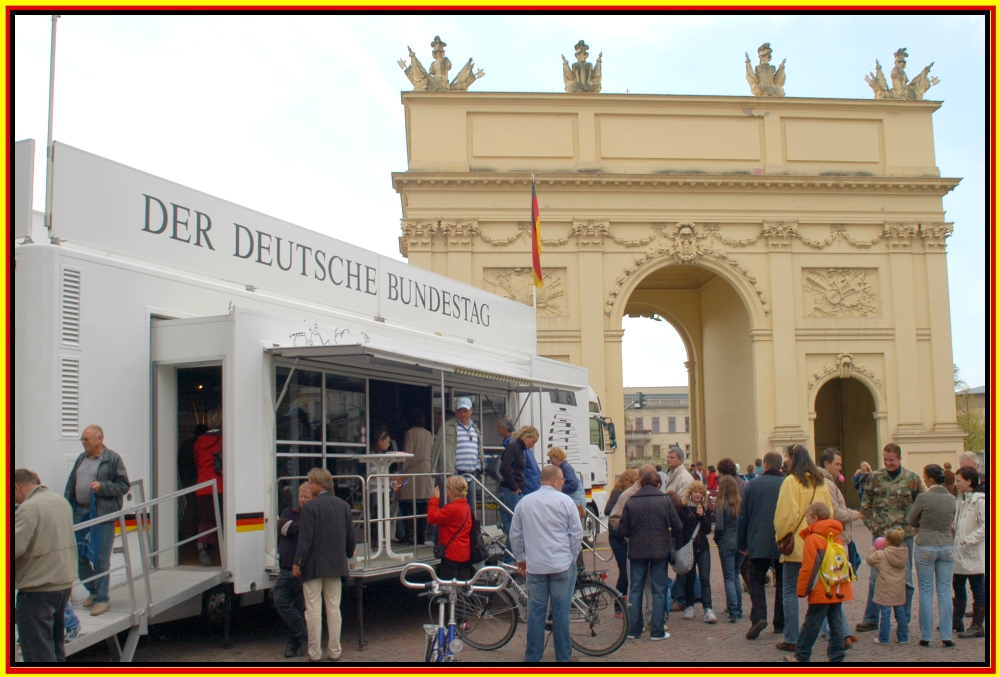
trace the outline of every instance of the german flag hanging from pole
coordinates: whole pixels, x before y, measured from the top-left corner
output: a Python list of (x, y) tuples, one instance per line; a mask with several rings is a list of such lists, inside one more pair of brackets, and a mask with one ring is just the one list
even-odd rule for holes
[(540, 260), (542, 247), (542, 243), (540, 227), (540, 220), (538, 204), (533, 173), (532, 174), (531, 217), (532, 259), (532, 271), (534, 286), (541, 289), (544, 285)]

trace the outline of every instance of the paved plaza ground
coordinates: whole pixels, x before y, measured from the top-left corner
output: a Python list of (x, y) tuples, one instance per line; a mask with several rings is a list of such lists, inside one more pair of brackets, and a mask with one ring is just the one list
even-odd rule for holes
[[(771, 625), (753, 642), (744, 637), (749, 628), (750, 596), (744, 593), (744, 618), (733, 625), (726, 621), (723, 581), (717, 551), (712, 547), (712, 582), (714, 606), (721, 620), (713, 625), (703, 623), (699, 606), (694, 620), (684, 620), (682, 613), (672, 613), (669, 622), (670, 639), (651, 643), (647, 631), (640, 640), (628, 640), (616, 654), (601, 658), (573, 655), (582, 663), (682, 663), (694, 660), (701, 663), (781, 662), (787, 654), (774, 648), (781, 635), (773, 635)], [(239, 609), (234, 614), (231, 649), (222, 649), (222, 633), (197, 618), (149, 627), (149, 635), (141, 639), (135, 657), (135, 662), (180, 662), (202, 664), (225, 662), (264, 663), (308, 662), (308, 658), (282, 659), (286, 637), (279, 616), (262, 605)], [(422, 624), (429, 621), (426, 599), (390, 580), (370, 585), (365, 594), (366, 648), (358, 650), (353, 588), (345, 591), (343, 607), (343, 653), (340, 664), (356, 662), (414, 662), (422, 659), (423, 635)], [(987, 644), (984, 639), (955, 639), (955, 648), (945, 648), (935, 634), (931, 647), (919, 647), (919, 595), (915, 595), (909, 643), (901, 646), (893, 639), (888, 647), (874, 644), (875, 632), (860, 633), (860, 642), (847, 652), (846, 661), (852, 663), (974, 663), (986, 660)], [(525, 626), (519, 623), (516, 635), (506, 647), (489, 653), (467, 648), (459, 657), (465, 663), (521, 663), (525, 646)], [(857, 599), (847, 604), (847, 615), (851, 628), (862, 619), (870, 568), (863, 564), (855, 587)], [(611, 560), (592, 568), (609, 569), (608, 582), (613, 585), (617, 572), (605, 535), (598, 538), (599, 554)], [(70, 657), (71, 662), (107, 661), (110, 655), (102, 644)], [(857, 522), (853, 531), (863, 558), (867, 553), (870, 540), (869, 532)], [(820, 639), (814, 650), (814, 661), (825, 662), (826, 640)], [(555, 661), (551, 643), (542, 660)], [(768, 587), (769, 619), (774, 590)], [(801, 603), (800, 618), (804, 618), (805, 604)]]

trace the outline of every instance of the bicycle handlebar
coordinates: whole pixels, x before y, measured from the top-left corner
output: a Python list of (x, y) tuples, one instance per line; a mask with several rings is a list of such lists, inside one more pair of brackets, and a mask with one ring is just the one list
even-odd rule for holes
[[(400, 575), (400, 580), (404, 586), (413, 589), (425, 589), (437, 592), (440, 587), (467, 587), (474, 592), (496, 592), (506, 587), (510, 576), (504, 569), (494, 566), (483, 567), (476, 572), (472, 579), (465, 581), (454, 579), (446, 581), (438, 578), (434, 568), (427, 564), (419, 562), (406, 564)], [(424, 571), (432, 576), (432, 581), (425, 583), (419, 583), (408, 581), (406, 577), (407, 573), (414, 570)], [(496, 585), (478, 585), (474, 584), (485, 574), (499, 574), (501, 581)]]

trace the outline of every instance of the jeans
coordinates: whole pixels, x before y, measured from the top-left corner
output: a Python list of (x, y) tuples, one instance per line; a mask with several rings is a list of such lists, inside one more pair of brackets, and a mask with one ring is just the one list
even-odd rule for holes
[[(702, 595), (700, 578), (690, 572), (687, 574), (677, 574), (675, 582), (671, 587), (673, 601), (682, 606), (693, 606), (695, 602), (699, 601)], [(692, 599), (689, 603), (686, 598), (686, 581), (688, 576), (693, 576), (694, 584), (694, 594)]]
[[(907, 617), (907, 623), (912, 619), (912, 599), (914, 591), (912, 579), (913, 542), (913, 538), (909, 537), (904, 540), (904, 545), (908, 548), (909, 554), (907, 561), (906, 582), (906, 602), (905, 606)], [(879, 608), (873, 601), (876, 579), (877, 581), (877, 571), (873, 570), (870, 573), (868, 594), (863, 621), (878, 625), (880, 619)]]
[(726, 609), (730, 618), (737, 617), (742, 617), (743, 612), (742, 605), (743, 592), (740, 578), (740, 574), (745, 556), (734, 548), (720, 549), (719, 552), (724, 579), (724, 585), (726, 596)]
[(878, 638), (879, 642), (884, 644), (889, 643), (890, 633), (891, 618), (894, 612), (897, 625), (897, 639), (900, 643), (904, 643), (908, 641), (908, 621), (905, 615), (905, 608), (902, 606), (891, 607), (887, 606), (880, 606), (880, 622), (878, 634)]
[[(400, 499), (398, 505), (399, 510), (398, 513), (400, 517), (411, 517), (414, 515), (425, 515), (416, 519), (416, 543), (421, 546), (426, 539), (426, 516), (428, 504), (428, 499), (417, 499), (415, 502), (410, 499)], [(400, 521), (402, 529), (402, 540), (408, 542), (413, 541), (414, 531), (414, 524), (412, 519), (409, 519)]]
[(42, 662), (65, 662), (64, 631), (64, 620), (65, 608), (70, 598), (71, 589), (49, 592), (17, 592), (15, 616), (22, 656), (25, 663)]
[(940, 639), (944, 641), (952, 641), (952, 613), (953, 609), (951, 593), (951, 587), (954, 564), (954, 547), (950, 545), (946, 546), (928, 546), (916, 545), (914, 559), (916, 564), (920, 594), (919, 622), (922, 640), (928, 641), (932, 639), (934, 626), (933, 611), (933, 600), (935, 589), (937, 593)]
[(629, 586), (629, 579), (628, 575), (629, 561), (627, 557), (628, 549), (628, 545), (626, 541), (619, 537), (609, 534), (609, 544), (614, 555), (619, 571), (615, 589), (623, 596), (628, 594)]
[(529, 603), (528, 615), (527, 644), (525, 654), (525, 662), (540, 662), (545, 644), (545, 629), (547, 617), (547, 610), (551, 608), (553, 640), (557, 662), (570, 662), (572, 655), (569, 630), (569, 611), (575, 587), (577, 572), (575, 564), (571, 564), (566, 571), (549, 574), (527, 574), (527, 591)]
[(307, 631), (305, 620), (305, 606), (303, 590), (301, 579), (293, 577), (290, 570), (281, 569), (272, 594), (275, 609), (278, 613), (289, 630), (290, 638), (288, 644), (297, 647), (308, 642)]
[(306, 613), (305, 617), (308, 637), (308, 656), (314, 662), (322, 659), (321, 637), (322, 631), (322, 611), (325, 603), (328, 632), (328, 650), (330, 659), (339, 659), (342, 649), (340, 640), (342, 620), (340, 608), (342, 581), (340, 577), (311, 578), (303, 583)]
[(967, 580), (973, 594), (973, 603), (977, 605), (981, 605), (985, 606), (986, 602), (985, 579), (985, 574), (974, 574), (970, 575), (958, 574), (953, 574), (953, 586), (955, 602), (961, 609), (967, 606), (966, 582)]
[(71, 631), (73, 629), (78, 627), (80, 623), (78, 618), (72, 606), (72, 602), (68, 602), (65, 607), (64, 618), (64, 626), (67, 631)]
[[(798, 633), (795, 657), (800, 662), (810, 662), (813, 646), (817, 640), (822, 623), (824, 619), (828, 620), (830, 628), (830, 636), (827, 652), (829, 662), (843, 662), (845, 654), (845, 639), (846, 629), (843, 625), (843, 614), (842, 603), (838, 602), (834, 604), (810, 604), (800, 632)], [(785, 567), (793, 563), (800, 569), (800, 563), (785, 562)], [(785, 575), (789, 574), (786, 568)], [(784, 582), (787, 586), (787, 577)]]
[(652, 637), (663, 637), (665, 633), (664, 626), (667, 578), (667, 559), (630, 559), (630, 587), (628, 600), (629, 614), (629, 634), (635, 636), (641, 635), (643, 628), (643, 600), (647, 573), (651, 579), (652, 589), (650, 628)]
[[(101, 532), (101, 540), (98, 563), (96, 567), (84, 556), (79, 557), (78, 574), (81, 580), (109, 570), (115, 532), (115, 520), (110, 520), (100, 524)], [(109, 601), (109, 575), (83, 584), (93, 597), (95, 603), (105, 603)], [(73, 519), (74, 525), (87, 521), (89, 517), (89, 507), (77, 506), (74, 510)]]
[[(842, 604), (843, 622), (844, 626), (846, 635), (850, 635), (848, 623), (846, 617), (846, 610)], [(821, 635), (829, 636), (829, 626), (828, 622), (824, 619), (821, 629)]]
[(774, 591), (774, 609), (773, 626), (776, 631), (783, 630), (784, 626), (783, 589), (782, 565), (777, 559), (757, 558), (752, 558), (748, 588), (752, 606), (750, 617), (751, 622), (767, 621), (767, 606), (765, 586), (767, 572), (772, 566), (775, 570)]
[(505, 510), (499, 510), (503, 529), (505, 534), (509, 535), (510, 528), (512, 520), (513, 512), (522, 495), (523, 494), (513, 492), (509, 489), (505, 487), (499, 487), (499, 497), (501, 501), (510, 511), (510, 514)]
[(711, 563), (710, 550), (694, 555), (694, 565), (685, 577), (685, 600), (687, 608), (693, 605), (698, 596), (695, 590), (695, 569), (698, 573), (697, 579), (700, 580), (702, 608), (706, 611), (713, 609), (710, 578)]
[[(787, 644), (797, 644), (799, 639), (799, 604), (797, 594), (797, 585), (801, 562), (786, 561), (782, 565), (782, 602), (784, 614), (783, 639)], [(817, 621), (816, 630), (817, 636), (822, 622), (822, 617)], [(834, 605), (821, 605), (825, 607)]]

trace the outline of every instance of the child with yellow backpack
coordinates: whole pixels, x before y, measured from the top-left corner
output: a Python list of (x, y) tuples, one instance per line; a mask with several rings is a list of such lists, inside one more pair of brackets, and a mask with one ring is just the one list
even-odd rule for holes
[(799, 635), (795, 655), (786, 657), (786, 662), (808, 662), (825, 618), (829, 624), (829, 643), (827, 653), (830, 662), (843, 662), (845, 654), (844, 636), (847, 631), (843, 623), (842, 603), (853, 599), (851, 581), (856, 580), (846, 549), (840, 537), (844, 526), (839, 521), (832, 519), (829, 505), (817, 502), (809, 505), (805, 512), (806, 528), (799, 533), (804, 542), (803, 558), (797, 585), (797, 596), (808, 598), (808, 610)]

